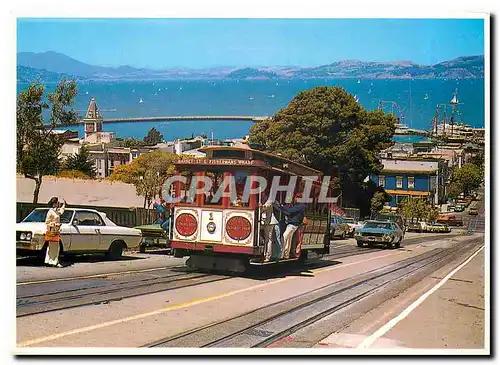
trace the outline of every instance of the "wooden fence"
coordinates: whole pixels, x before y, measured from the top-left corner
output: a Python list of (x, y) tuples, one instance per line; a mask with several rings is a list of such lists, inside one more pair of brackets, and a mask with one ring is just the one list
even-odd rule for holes
[[(99, 207), (92, 206), (72, 205), (67, 208), (73, 208), (94, 209), (105, 213), (110, 220), (120, 226), (133, 227), (145, 224), (149, 224), (154, 222), (158, 216), (157, 212), (153, 209), (135, 208), (105, 207), (97, 206)], [(20, 222), (34, 209), (40, 207), (47, 207), (47, 204), (40, 204), (24, 203), (16, 202), (16, 222)]]

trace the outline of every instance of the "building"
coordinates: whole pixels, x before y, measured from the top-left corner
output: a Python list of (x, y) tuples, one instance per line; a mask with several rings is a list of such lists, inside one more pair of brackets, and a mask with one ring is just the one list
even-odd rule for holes
[(382, 158), (383, 169), (379, 175), (371, 175), (370, 178), (377, 186), (383, 187), (392, 198), (389, 204), (392, 208), (397, 206), (405, 199), (410, 198), (423, 198), (434, 204), (439, 204), (444, 202), (445, 198), (445, 185), (447, 177), (447, 165), (446, 161), (439, 159), (407, 158)]
[(110, 143), (114, 141), (116, 137), (115, 132), (103, 132), (103, 118), (99, 111), (96, 103), (94, 97), (91, 98), (85, 117), (82, 121), (84, 124), (84, 141), (88, 143)]

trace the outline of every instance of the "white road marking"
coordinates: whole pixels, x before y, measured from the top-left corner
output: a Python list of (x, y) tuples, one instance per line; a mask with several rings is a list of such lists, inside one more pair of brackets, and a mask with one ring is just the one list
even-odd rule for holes
[(402, 320), (406, 317), (432, 294), (448, 281), (448, 280), (466, 265), (484, 248), (484, 245), (477, 250), (465, 261), (457, 267), (447, 275), (438, 283), (428, 291), (421, 296), (414, 302), (399, 314), (384, 325), (371, 335), (366, 338), (357, 348), (364, 349), (368, 348), (371, 346), (381, 337), (384, 335)]

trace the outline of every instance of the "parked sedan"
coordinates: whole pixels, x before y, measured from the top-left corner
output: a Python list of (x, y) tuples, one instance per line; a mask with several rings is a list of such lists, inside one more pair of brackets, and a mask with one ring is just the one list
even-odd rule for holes
[(477, 208), (469, 208), (469, 210), (468, 214), (471, 215), (478, 215), (479, 212)]
[[(109, 259), (116, 259), (120, 257), (124, 249), (138, 248), (141, 240), (141, 231), (137, 229), (119, 226), (106, 217), (106, 213), (91, 209), (78, 209), (66, 209), (61, 218), (61, 254), (94, 253), (105, 253)], [(45, 239), (46, 226), (45, 219), (49, 208), (36, 208), (21, 222), (16, 224), (16, 246), (18, 253), (35, 254), (44, 257), (47, 246)]]
[(433, 223), (435, 224), (428, 225), (427, 230), (428, 232), (432, 232), (447, 233), (451, 232), (451, 230), (448, 225), (439, 223)]
[(366, 222), (364, 226), (355, 232), (355, 238), (359, 247), (363, 247), (365, 244), (372, 245), (376, 243), (384, 245), (389, 248), (393, 248), (394, 247), (399, 248), (403, 239), (403, 232), (397, 223), (386, 221), (378, 221), (372, 220)]
[(427, 232), (428, 228), (428, 225), (424, 222), (411, 222), (407, 224), (406, 230), (409, 232), (418, 232), (420, 233)]

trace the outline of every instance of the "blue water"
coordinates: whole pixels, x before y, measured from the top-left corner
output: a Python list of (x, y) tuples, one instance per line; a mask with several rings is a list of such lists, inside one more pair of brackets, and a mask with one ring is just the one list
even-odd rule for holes
[[(405, 123), (412, 128), (428, 129), (436, 110), (436, 104), (448, 103), (457, 88), (463, 122), (474, 127), (484, 127), (484, 79), (443, 80), (391, 80), (365, 80), (342, 79), (340, 80), (299, 80), (205, 81), (94, 82), (79, 83), (77, 96), (74, 106), (83, 116), (91, 96), (95, 97), (98, 107), (105, 118), (189, 115), (235, 115), (270, 116), (287, 105), (298, 92), (320, 85), (337, 85), (345, 88), (349, 92), (359, 97), (359, 102), (366, 108), (372, 110), (377, 108), (380, 100), (395, 101), (402, 110)], [(104, 130), (116, 132), (118, 137), (131, 137), (142, 138), (153, 125), (160, 130), (167, 140), (213, 132), (215, 138), (239, 138), (249, 133), (252, 121), (171, 121), (167, 122), (118, 123), (104, 124)], [(46, 86), (49, 92), (54, 90), (55, 84), (50, 84)], [(18, 90), (24, 90), (28, 84), (18, 84)], [(77, 127), (81, 136), (83, 132), (82, 127)], [(138, 103), (142, 97), (143, 103)], [(391, 111), (386, 106), (385, 111)]]

